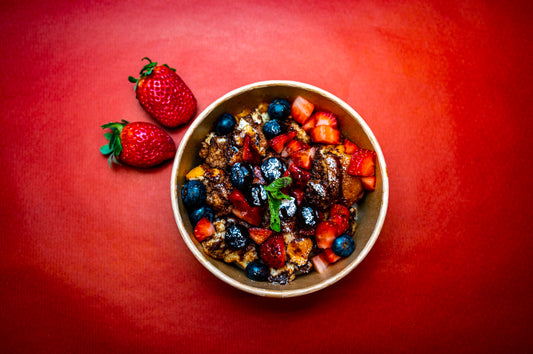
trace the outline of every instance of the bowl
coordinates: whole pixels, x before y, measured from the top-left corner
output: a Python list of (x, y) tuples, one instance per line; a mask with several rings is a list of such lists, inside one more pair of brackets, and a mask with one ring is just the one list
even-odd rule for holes
[[(387, 212), (389, 188), (385, 160), (377, 140), (369, 127), (360, 115), (351, 107), (333, 94), (311, 85), (293, 81), (264, 81), (243, 86), (224, 95), (210, 105), (193, 121), (181, 140), (174, 160), (171, 178), (171, 197), (174, 216), (180, 233), (187, 246), (197, 260), (219, 279), (234, 287), (246, 292), (261, 296), (274, 297), (292, 297), (312, 293), (338, 282), (360, 264), (369, 252), (379, 236)], [(185, 181), (185, 175), (193, 168), (202, 162), (198, 155), (201, 142), (212, 129), (218, 117), (225, 112), (238, 113), (244, 108), (253, 108), (263, 102), (269, 102), (276, 98), (285, 98), (291, 101), (301, 95), (320, 108), (331, 112), (337, 117), (342, 135), (353, 141), (361, 147), (376, 151), (376, 190), (367, 194), (358, 206), (357, 229), (355, 236), (356, 248), (351, 255), (331, 265), (322, 273), (314, 272), (298, 276), (290, 283), (284, 285), (250, 280), (242, 269), (237, 266), (214, 259), (204, 254), (201, 244), (193, 237), (193, 227), (189, 220), (188, 213), (181, 199), (181, 189)]]

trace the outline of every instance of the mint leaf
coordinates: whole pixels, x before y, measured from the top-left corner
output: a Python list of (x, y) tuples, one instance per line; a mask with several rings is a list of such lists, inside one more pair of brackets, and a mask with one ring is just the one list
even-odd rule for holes
[(279, 210), (281, 203), (282, 199), (290, 199), (291, 197), (280, 191), (292, 183), (292, 179), (289, 177), (280, 177), (264, 188), (267, 192), (269, 206), (271, 218), (270, 227), (273, 231), (277, 232), (281, 232), (281, 224), (279, 216)]
[(267, 191), (273, 192), (277, 192), (281, 189), (285, 188), (286, 187), (292, 183), (292, 178), (290, 177), (280, 177), (264, 188)]
[(279, 214), (279, 209), (281, 204), (281, 200), (274, 198), (272, 198), (269, 192), (267, 192), (268, 198), (269, 207), (271, 216), (270, 224), (270, 228), (274, 231), (276, 232), (280, 232), (281, 228)]

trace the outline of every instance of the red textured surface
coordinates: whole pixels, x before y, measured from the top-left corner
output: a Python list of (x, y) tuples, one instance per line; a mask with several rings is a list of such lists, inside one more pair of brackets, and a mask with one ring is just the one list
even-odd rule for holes
[[(524, 352), (532, 350), (531, 321), (533, 314), (532, 207), (532, 48), (531, 1), (436, 1), (195, 1), (55, 1), (53, 7), (48, 2), (7, 0), (0, 4), (1, 73), (0, 186), (0, 349), (4, 352), (106, 352), (129, 351), (156, 352), (456, 352)], [(105, 142), (99, 125), (118, 119), (151, 121), (139, 106), (127, 77), (139, 73), (144, 55), (174, 67), (196, 95), (200, 111), (224, 93), (245, 84), (267, 79), (289, 79), (309, 83), (330, 91), (354, 107), (373, 129), (386, 157), (390, 179), (390, 208), (380, 237), (364, 262), (339, 283), (315, 294), (286, 300), (261, 298), (234, 289), (214, 277), (196, 261), (177, 232), (171, 208), (169, 190), (171, 163), (145, 172), (121, 167), (111, 171), (97, 149)], [(177, 143), (184, 134), (185, 127), (170, 131)]]

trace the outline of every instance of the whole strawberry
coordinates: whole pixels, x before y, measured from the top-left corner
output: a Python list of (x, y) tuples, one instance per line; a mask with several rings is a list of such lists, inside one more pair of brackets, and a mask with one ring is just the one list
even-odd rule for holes
[(160, 65), (145, 57), (148, 62), (141, 70), (139, 79), (130, 76), (129, 81), (136, 84), (135, 87), (136, 96), (142, 106), (154, 119), (167, 128), (173, 128), (188, 123), (195, 113), (197, 106), (196, 100), (191, 91), (181, 78), (176, 74), (175, 69), (171, 68), (166, 64)]
[(144, 168), (152, 167), (160, 164), (165, 161), (174, 158), (176, 151), (176, 146), (172, 138), (161, 128), (153, 124), (146, 122), (136, 122), (130, 123), (122, 119), (122, 122), (114, 122), (102, 125), (102, 129), (109, 129), (112, 131), (105, 133), (105, 137), (110, 141), (107, 145), (103, 145), (100, 149), (101, 153), (105, 155), (109, 155), (109, 164), (120, 162), (133, 167)]

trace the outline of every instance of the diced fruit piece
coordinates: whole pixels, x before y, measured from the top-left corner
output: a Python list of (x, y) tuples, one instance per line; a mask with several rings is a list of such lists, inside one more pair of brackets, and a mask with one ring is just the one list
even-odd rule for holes
[(347, 257), (349, 256), (354, 252), (355, 248), (355, 243), (352, 237), (346, 234), (342, 234), (335, 239), (332, 245), (332, 249), (333, 253), (341, 257)]
[(263, 209), (260, 207), (252, 207), (249, 209), (243, 210), (236, 208), (232, 208), (231, 211), (234, 215), (252, 225), (256, 226), (260, 226), (262, 221), (263, 215)]
[(300, 124), (304, 124), (311, 115), (314, 109), (314, 105), (306, 99), (298, 95), (293, 102), (291, 108), (291, 114), (294, 120)]
[(370, 191), (374, 191), (375, 189), (376, 181), (376, 177), (374, 176), (370, 176), (368, 177), (360, 177), (360, 179), (362, 183), (364, 189)]
[(254, 178), (252, 182), (254, 184), (259, 184), (263, 185), (266, 183), (261, 172), (260, 166), (253, 166), (253, 172)]
[(366, 177), (373, 176), (375, 172), (375, 152), (370, 150), (364, 149), (360, 149), (353, 153), (351, 158), (350, 163), (348, 167), (348, 171), (349, 175)]
[(302, 129), (303, 129), (307, 132), (308, 132), (313, 128), (317, 125), (316, 124), (315, 120), (313, 116), (312, 116), (302, 125)]
[(252, 208), (246, 199), (245, 195), (240, 190), (234, 189), (230, 194), (229, 199), (232, 204), (238, 209), (243, 211)]
[(253, 241), (259, 245), (261, 244), (272, 235), (273, 231), (265, 228), (257, 228), (253, 227), (248, 230), (249, 232), (249, 236)]
[(303, 190), (299, 188), (293, 188), (291, 193), (292, 195), (295, 199), (297, 205), (299, 206), (303, 200), (304, 196), (304, 190)]
[(313, 243), (311, 239), (307, 238), (300, 238), (291, 241), (287, 246), (287, 254), (291, 262), (295, 263), (300, 266), (302, 266), (306, 264), (308, 260), (308, 257), (313, 247)]
[(313, 141), (317, 143), (331, 144), (335, 145), (340, 143), (340, 131), (337, 129), (330, 126), (322, 125), (324, 126), (316, 126), (310, 130), (310, 135)]
[(331, 216), (329, 220), (333, 222), (337, 225), (337, 229), (336, 236), (338, 236), (347, 231), (349, 227), (349, 223), (348, 218), (341, 215), (336, 215), (332, 217)]
[(292, 178), (294, 186), (301, 188), (305, 188), (310, 178), (310, 173), (300, 168), (295, 164), (291, 164), (288, 170), (291, 178)]
[(242, 157), (244, 162), (255, 164), (259, 164), (261, 160), (261, 156), (255, 145), (256, 144), (253, 144), (249, 135), (246, 135), (244, 140), (243, 151)]
[(313, 265), (315, 270), (319, 273), (323, 273), (327, 268), (329, 264), (324, 255), (323, 252), (311, 258), (311, 261)]
[(294, 152), (296, 152), (300, 150), (309, 148), (309, 145), (299, 140), (291, 140), (285, 147), (281, 153), (282, 158), (283, 157), (287, 157), (291, 156)]
[(270, 272), (268, 268), (265, 264), (260, 262), (256, 260), (249, 263), (248, 264), (245, 269), (246, 274), (249, 279), (256, 281), (267, 281), (269, 274), (270, 276)]
[(198, 222), (194, 228), (194, 235), (196, 239), (200, 242), (211, 236), (215, 233), (215, 229), (212, 223), (209, 219), (208, 217), (202, 217)]
[(337, 128), (337, 120), (335, 116), (332, 113), (324, 111), (318, 111), (313, 114), (313, 117), (315, 126), (330, 126), (334, 128)]
[(260, 245), (260, 255), (265, 264), (270, 267), (276, 268), (280, 268), (284, 266), (286, 261), (286, 249), (283, 237), (278, 234), (272, 236)]
[(324, 258), (328, 261), (327, 262), (331, 264), (336, 262), (342, 258), (334, 253), (331, 248), (326, 248), (328, 249), (323, 250), (322, 254), (324, 254)]
[(318, 247), (323, 249), (330, 248), (333, 242), (337, 235), (337, 231), (338, 229), (337, 224), (329, 220), (319, 222), (316, 228), (315, 235), (316, 241)]
[(354, 143), (347, 139), (345, 139), (344, 144), (345, 153), (350, 155), (352, 154), (360, 148)]
[(272, 149), (278, 153), (281, 153), (285, 146), (289, 141), (293, 140), (297, 133), (296, 131), (291, 131), (286, 133), (279, 135), (272, 139), (268, 140), (268, 145), (273, 148)]
[(350, 217), (350, 213), (349, 209), (345, 206), (341, 204), (335, 204), (330, 208), (329, 213), (330, 211), (330, 217), (332, 217), (338, 215), (344, 216), (344, 217), (348, 218)]
[(313, 148), (309, 148), (307, 149), (299, 150), (291, 155), (291, 158), (294, 164), (299, 167), (303, 169), (308, 170), (311, 168), (312, 164), (312, 160), (314, 157), (315, 153), (315, 149)]
[(186, 178), (187, 180), (196, 179), (204, 175), (205, 171), (202, 166), (203, 165), (199, 165), (191, 170), (186, 174)]

